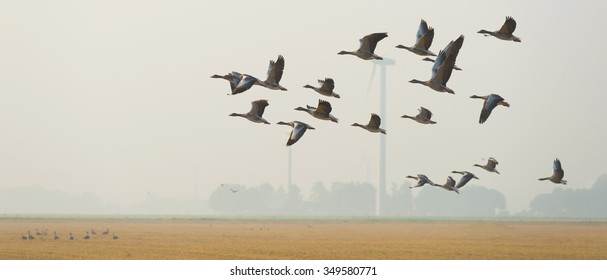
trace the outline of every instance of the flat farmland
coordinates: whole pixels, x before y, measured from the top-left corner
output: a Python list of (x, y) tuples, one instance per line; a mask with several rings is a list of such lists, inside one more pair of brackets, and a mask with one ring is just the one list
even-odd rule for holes
[[(92, 219), (88, 220), (54, 219), (2, 219), (0, 223), (0, 260), (15, 259), (69, 260), (90, 259), (148, 260), (155, 259), (169, 260), (264, 259), (301, 259), (305, 260), (346, 259), (446, 260), (455, 259), (471, 260), (486, 259), (500, 260), (511, 259), (561, 259), (568, 260), (607, 259), (607, 222), (461, 221), (375, 220), (230, 220), (149, 220)], [(35, 240), (22, 240), (20, 236), (30, 230), (33, 236), (36, 228), (42, 232), (48, 229), (48, 235), (35, 236)], [(83, 239), (86, 231), (93, 229), (98, 233), (87, 240)], [(73, 233), (77, 240), (68, 240), (69, 232)], [(108, 236), (100, 233), (107, 228), (111, 231)], [(113, 232), (119, 237), (116, 241), (110, 237)], [(60, 239), (52, 240), (55, 230)]]

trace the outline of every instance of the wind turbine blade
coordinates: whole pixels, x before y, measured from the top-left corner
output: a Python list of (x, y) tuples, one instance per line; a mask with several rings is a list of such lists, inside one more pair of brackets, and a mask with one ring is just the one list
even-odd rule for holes
[(373, 63), (373, 66), (371, 76), (368, 85), (367, 92), (365, 98), (366, 99), (367, 99), (369, 95), (371, 86), (374, 79), (375, 72), (376, 68), (376, 63)]

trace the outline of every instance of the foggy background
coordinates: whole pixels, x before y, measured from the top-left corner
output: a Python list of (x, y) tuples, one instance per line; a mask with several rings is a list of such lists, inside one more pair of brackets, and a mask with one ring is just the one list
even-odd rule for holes
[[(380, 136), (386, 138), (386, 215), (484, 216), (488, 215), (607, 216), (606, 208), (600, 208), (606, 185), (607, 159), (603, 80), (603, 65), (607, 64), (604, 2), (510, 1), (506, 3), (431, 1), (412, 3), (397, 1), (304, 2), (258, 1), (94, 1), (4, 1), (0, 5), (0, 213), (69, 214), (167, 214), (274, 215), (290, 213), (304, 215), (373, 215), (378, 168)], [(396, 45), (412, 46), (421, 18), (436, 30), (431, 50), (436, 53), (461, 34), (466, 37), (456, 63), (464, 71), (454, 71), (448, 84), (456, 94), (439, 93), (408, 80), (429, 80), (432, 64)], [(373, 73), (373, 63), (336, 52), (358, 49), (358, 39), (373, 32), (388, 32), (388, 37), (378, 43), (376, 54), (397, 61), (387, 69), (386, 137), (349, 126), (354, 122), (366, 123), (371, 113), (379, 113), (379, 67)], [(275, 60), (279, 54), (285, 56), (285, 70), (280, 84), (289, 90), (284, 92), (255, 87), (237, 96), (229, 96), (229, 83), (209, 76), (236, 71), (265, 79), (269, 60)], [(479, 176), (462, 189), (460, 195), (437, 188), (409, 189), (408, 175), (424, 174), (441, 185), (452, 170), (468, 170)], [(288, 193), (288, 128), (275, 122), (299, 120), (316, 127), (291, 148), (293, 192)], [(477, 124), (482, 102), (468, 96), (498, 93), (512, 106), (496, 108), (486, 124)], [(318, 120), (292, 108), (316, 104), (320, 98), (330, 101), (339, 124)], [(477, 34), (479, 29), (498, 30), (507, 16), (515, 17), (520, 44)], [(272, 125), (259, 124), (228, 116), (231, 112), (246, 113), (252, 100), (269, 99), (264, 116)], [(340, 99), (326, 98), (302, 86), (326, 77), (334, 78)], [(552, 175), (552, 160), (560, 158), (568, 183), (565, 187), (536, 179)], [(420, 105), (432, 110), (437, 125), (423, 125), (399, 117), (416, 113)], [(471, 165), (485, 163), (488, 157), (496, 157), (501, 176)], [(230, 187), (241, 190), (232, 194)]]

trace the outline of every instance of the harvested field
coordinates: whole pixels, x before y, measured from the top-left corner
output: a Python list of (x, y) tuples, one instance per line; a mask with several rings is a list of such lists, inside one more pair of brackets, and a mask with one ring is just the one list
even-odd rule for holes
[[(271, 220), (113, 220), (93, 219), (89, 220), (49, 219), (0, 219), (0, 259), (139, 259), (143, 260), (154, 259), (288, 259), (373, 259), (378, 260), (389, 259), (420, 260), (437, 259), (463, 259), (467, 260), (488, 259), (566, 259), (607, 259), (607, 223), (601, 222), (435, 221), (401, 220), (378, 221), (364, 220), (333, 221), (323, 220)], [(22, 240), (20, 236), (30, 230), (33, 235), (36, 228), (41, 231), (48, 230), (48, 235), (36, 236), (35, 240)], [(82, 238), (92, 227), (98, 232), (88, 240)], [(69, 231), (73, 233), (77, 240), (67, 240)], [(107, 228), (111, 229), (109, 236), (100, 233)], [(110, 234), (115, 232), (119, 239), (113, 241)], [(53, 240), (54, 230), (61, 239)]]

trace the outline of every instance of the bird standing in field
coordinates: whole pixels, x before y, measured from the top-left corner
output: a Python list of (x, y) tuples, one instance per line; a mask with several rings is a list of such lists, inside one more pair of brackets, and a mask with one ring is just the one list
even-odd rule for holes
[(288, 90), (279, 84), (283, 74), (285, 63), (284, 57), (281, 55), (279, 55), (276, 61), (271, 60), (268, 69), (267, 73), (267, 77), (265, 81), (261, 82), (261, 85), (269, 89), (285, 91)]
[(490, 172), (494, 172), (498, 174), (500, 174), (496, 169), (497, 164), (498, 166), (498, 162), (495, 158), (491, 157), (488, 160), (486, 165), (482, 165), (476, 164), (472, 165), (475, 166), (480, 167)]
[(308, 113), (314, 117), (323, 120), (329, 120), (336, 123), (339, 122), (337, 118), (330, 114), (332, 110), (332, 105), (328, 102), (323, 100), (319, 100), (318, 105), (317, 107), (313, 107), (307, 105), (306, 108), (300, 107), (295, 108), (295, 110), (299, 111), (303, 111)]
[(497, 31), (488, 31), (483, 29), (477, 32), (484, 35), (485, 36), (493, 36), (499, 39), (504, 40), (517, 42), (521, 42), (520, 38), (517, 37), (512, 34), (515, 30), (517, 25), (515, 20), (511, 17), (506, 17), (506, 19), (504, 23), (501, 28)]
[(401, 48), (406, 49), (416, 54), (423, 56), (437, 56), (429, 50), (433, 40), (434, 34), (434, 30), (432, 27), (428, 27), (426, 21), (422, 19), (417, 32), (416, 37), (416, 42), (413, 47), (409, 47), (402, 45), (397, 45), (396, 48)]
[(305, 123), (299, 121), (285, 122), (281, 121), (276, 124), (286, 125), (291, 126), (292, 130), (288, 139), (286, 146), (290, 146), (296, 143), (303, 135), (308, 129), (310, 129), (314, 130), (315, 128)]
[(564, 171), (562, 168), (560, 160), (558, 158), (554, 160), (553, 165), (553, 174), (552, 176), (538, 179), (539, 180), (548, 180), (554, 183), (566, 185), (567, 181), (563, 179), (564, 175)]
[(458, 39), (454, 41), (451, 47), (453, 54), (448, 56), (446, 50), (441, 50), (438, 55), (433, 65), (432, 70), (432, 75), (430, 79), (426, 81), (422, 81), (415, 79), (408, 81), (411, 83), (415, 83), (422, 84), (429, 87), (434, 90), (440, 92), (445, 92), (449, 93), (454, 94), (453, 90), (447, 87), (447, 83), (455, 66), (455, 62), (458, 54), (463, 44), (464, 37), (462, 34)]
[(322, 95), (327, 96), (338, 98), (340, 98), (340, 94), (337, 94), (333, 91), (335, 86), (334, 80), (330, 78), (325, 78), (325, 80), (317, 80), (320, 85), (320, 87), (316, 87), (309, 85), (305, 85), (304, 88), (308, 88), (312, 89)]
[(479, 119), (479, 123), (482, 124), (487, 120), (491, 113), (493, 109), (499, 105), (505, 106), (506, 107), (510, 107), (509, 103), (504, 101), (504, 97), (503, 99), (500, 95), (494, 94), (489, 94), (491, 95), (484, 96), (480, 96), (474, 95), (470, 96), (470, 98), (481, 99), (485, 100), (484, 101), (483, 105)]
[(270, 124), (269, 122), (265, 120), (262, 116), (264, 112), (265, 109), (269, 104), (267, 100), (261, 99), (262, 100), (258, 100), (251, 102), (251, 110), (247, 113), (245, 114), (233, 113), (228, 116), (236, 116), (245, 118), (252, 122)]
[(406, 178), (410, 178), (413, 179), (418, 180), (416, 185), (409, 187), (411, 188), (415, 188), (424, 186), (426, 184), (434, 185), (434, 183), (426, 176), (422, 174), (418, 174), (418, 176), (406, 176)]
[(449, 191), (454, 191), (459, 194), (459, 190), (456, 188), (455, 187), (456, 181), (450, 176), (447, 177), (447, 181), (446, 183), (442, 185), (438, 184), (433, 184), (433, 186), (441, 187), (442, 188)]
[(371, 132), (378, 133), (386, 134), (386, 130), (379, 128), (381, 121), (380, 117), (376, 114), (371, 114), (371, 117), (367, 125), (362, 125), (357, 123), (353, 123), (352, 126), (357, 126)]
[(401, 116), (401, 118), (409, 118), (414, 120), (422, 124), (436, 124), (436, 122), (431, 120), (432, 115), (431, 111), (423, 107), (420, 107), (419, 112), (415, 117), (406, 115)]
[(471, 179), (480, 179), (472, 173), (467, 171), (452, 171), (452, 173), (462, 174), (463, 175), (462, 177), (455, 187), (458, 190), (468, 183)]
[(388, 34), (384, 32), (385, 33), (375, 33), (365, 36), (359, 40), (361, 46), (355, 51), (340, 51), (338, 54), (342, 55), (347, 54), (354, 55), (364, 60), (382, 60), (383, 58), (375, 54), (374, 52), (378, 42), (388, 36)]

